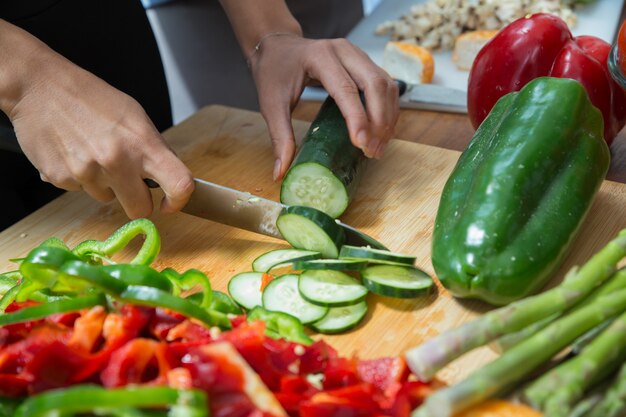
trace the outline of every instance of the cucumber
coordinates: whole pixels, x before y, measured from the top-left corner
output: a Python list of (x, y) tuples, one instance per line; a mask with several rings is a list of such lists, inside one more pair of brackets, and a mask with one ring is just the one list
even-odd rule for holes
[(289, 314), (297, 318), (304, 324), (310, 323), (318, 320), (325, 316), (328, 312), (328, 307), (321, 306), (313, 304), (305, 300), (300, 294), (298, 288), (299, 275), (295, 274), (287, 274), (275, 278), (266, 287), (263, 292), (262, 299), (263, 307), (268, 310), (281, 312)]
[(365, 268), (361, 273), (363, 284), (372, 292), (380, 295), (401, 298), (412, 298), (429, 294), (433, 290), (434, 284), (432, 278), (423, 271), (415, 267), (386, 265), (376, 265)]
[(328, 96), (304, 138), (291, 166), (287, 172), (281, 185), (280, 199), (282, 203), (289, 205), (309, 206), (320, 210), (335, 218), (339, 217), (346, 209), (358, 185), (366, 160), (363, 152), (352, 144), (343, 115), (332, 98)]
[(248, 310), (249, 310), (257, 306), (262, 306), (262, 295), (261, 288), (263, 273), (261, 272), (243, 272), (232, 277), (228, 284), (228, 291), (233, 300), (238, 304)]
[(339, 250), (345, 239), (345, 235), (343, 230), (340, 225), (336, 223), (334, 219), (322, 212), (313, 208), (298, 206), (292, 206), (285, 209), (279, 216), (276, 222), (276, 226), (285, 240), (295, 248), (319, 252), (326, 258), (337, 258)]
[(379, 263), (393, 265), (404, 265), (413, 266), (416, 260), (415, 256), (391, 252), (386, 250), (376, 249), (369, 247), (360, 247), (347, 245), (343, 245), (340, 250), (339, 257), (341, 259), (354, 260), (366, 260), (371, 263)]
[(298, 249), (278, 249), (266, 253), (256, 258), (252, 263), (253, 271), (260, 272), (268, 272), (274, 267), (286, 263), (290, 263), (296, 261), (300, 261), (320, 258), (322, 253), (318, 252)]
[(357, 260), (327, 259), (313, 259), (315, 260), (294, 261), (292, 264), (294, 269), (299, 270), (317, 270), (321, 269), (345, 271), (359, 271), (367, 266), (367, 261)]
[(368, 309), (367, 304), (364, 300), (353, 305), (338, 307), (334, 307), (330, 308), (328, 313), (321, 319), (311, 324), (310, 326), (319, 333), (330, 334), (342, 333), (355, 327), (362, 321), (366, 314)]
[(360, 284), (358, 280), (340, 271), (328, 270), (306, 270), (300, 276), (298, 289), (303, 298), (312, 303), (324, 306), (336, 307), (355, 304), (363, 300), (367, 294), (367, 288)]

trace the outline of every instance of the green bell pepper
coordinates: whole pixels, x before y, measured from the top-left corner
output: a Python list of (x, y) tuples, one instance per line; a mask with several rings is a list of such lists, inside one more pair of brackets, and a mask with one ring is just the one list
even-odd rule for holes
[(124, 416), (143, 415), (138, 412), (133, 414), (132, 409), (170, 409), (166, 416), (177, 417), (205, 417), (209, 416), (208, 407), (208, 401), (205, 393), (197, 389), (181, 390), (163, 386), (131, 386), (123, 388), (108, 389), (93, 385), (78, 385), (71, 388), (52, 390), (27, 398), (17, 409), (13, 417), (76, 416), (91, 413), (99, 415), (113, 415)]
[(269, 337), (276, 339), (283, 338), (287, 340), (305, 345), (311, 345), (313, 341), (306, 333), (303, 325), (299, 319), (286, 313), (268, 310), (260, 306), (257, 306), (248, 312), (247, 321), (252, 322), (258, 320), (262, 321), (266, 324), (265, 334)]
[(0, 326), (4, 326), (12, 324), (26, 322), (45, 318), (51, 315), (55, 314), (79, 311), (99, 305), (107, 306), (107, 300), (103, 293), (93, 293), (95, 294), (86, 295), (74, 298), (58, 300), (47, 303), (25, 308), (6, 314), (0, 314)]
[(435, 223), (432, 247), (432, 262), (436, 273), (442, 284), (458, 297), (478, 298), (496, 305), (502, 305), (524, 297), (542, 288), (560, 265), (580, 226), (609, 167), (610, 153), (603, 137), (603, 122), (601, 112), (592, 105), (582, 84), (570, 79), (542, 77), (531, 81), (521, 90), (502, 97), (479, 128), (458, 161), (443, 190)]

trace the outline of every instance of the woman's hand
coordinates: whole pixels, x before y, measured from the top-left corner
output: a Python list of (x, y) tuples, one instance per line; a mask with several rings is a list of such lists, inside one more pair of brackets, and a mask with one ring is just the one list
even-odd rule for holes
[(193, 189), (192, 175), (185, 165), (176, 157), (138, 103), (129, 96), (117, 90), (92, 74), (80, 68), (43, 45), (30, 39), (24, 43), (31, 48), (27, 58), (28, 77), (19, 77), (15, 94), (6, 94), (2, 109), (8, 114), (13, 124), (21, 147), (27, 157), (39, 171), (43, 180), (63, 189), (73, 191), (83, 190), (98, 201), (108, 201), (117, 198), (130, 218), (146, 217), (152, 213), (152, 196), (142, 179), (151, 178), (159, 183), (165, 194), (161, 207), (164, 212), (177, 211), (186, 203)]
[[(344, 39), (324, 40), (311, 40), (289, 35), (276, 35), (264, 37), (258, 51), (252, 54), (249, 60), (258, 91), (261, 112), (267, 123), (276, 158), (273, 178), (278, 179), (282, 177), (290, 165), (295, 151), (294, 135), (291, 123), (291, 110), (298, 100), (305, 85), (320, 82), (335, 100), (345, 118), (352, 142), (369, 157), (381, 157), (390, 138), (399, 114), (398, 88), (395, 82), (362, 51)], [(367, 106), (363, 106), (358, 92), (363, 90)]]

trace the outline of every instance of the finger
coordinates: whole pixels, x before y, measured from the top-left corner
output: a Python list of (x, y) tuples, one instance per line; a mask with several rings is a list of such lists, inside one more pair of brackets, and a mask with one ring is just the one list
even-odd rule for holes
[(97, 201), (105, 203), (106, 202), (112, 201), (115, 197), (113, 190), (109, 187), (94, 183), (87, 184), (83, 184), (81, 187), (87, 194)]
[(364, 91), (366, 100), (366, 112), (368, 117), (371, 135), (367, 147), (368, 153), (379, 156), (390, 138), (399, 112), (398, 88), (395, 82), (363, 52), (348, 42), (344, 41), (335, 43), (337, 54), (342, 64), (347, 70), (352, 79), (354, 79), (359, 88)]
[(260, 101), (260, 110), (266, 122), (271, 140), (275, 159), (273, 170), (273, 181), (282, 179), (286, 171), (292, 162), (295, 151), (295, 142), (293, 128), (291, 124), (290, 93), (278, 89), (268, 88), (259, 93)]
[(138, 173), (128, 173), (128, 175), (117, 175), (114, 179), (112, 186), (113, 191), (123, 209), (129, 218), (133, 219), (149, 217), (153, 210), (153, 205), (151, 193), (143, 181), (142, 176)]
[[(144, 178), (150, 178), (157, 182), (160, 186), (165, 195), (161, 203), (160, 208), (162, 212), (169, 213), (177, 212), (186, 204), (194, 189), (194, 185), (192, 173), (184, 164), (184, 163), (165, 147), (158, 146), (158, 150), (150, 153), (150, 159), (145, 162), (144, 167)], [(144, 190), (149, 191), (145, 187)]]
[(359, 96), (359, 90), (356, 84), (332, 49), (326, 49), (307, 64), (307, 71), (311, 77), (319, 80), (334, 99), (346, 121), (349, 133), (353, 144), (363, 150), (368, 157), (373, 156), (368, 152), (367, 145), (370, 139), (369, 123), (367, 115)]
[(44, 173), (40, 173), (40, 179), (44, 182), (50, 183), (56, 187), (68, 191), (80, 191), (81, 187), (79, 183), (73, 179), (69, 177), (52, 179)]

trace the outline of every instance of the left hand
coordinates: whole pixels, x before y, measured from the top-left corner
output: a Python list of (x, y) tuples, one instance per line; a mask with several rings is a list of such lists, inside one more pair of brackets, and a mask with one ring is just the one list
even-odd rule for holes
[[(398, 88), (395, 82), (361, 50), (344, 39), (322, 40), (312, 40), (294, 36), (270, 36), (264, 40), (259, 51), (251, 56), (250, 63), (258, 93), (261, 112), (267, 123), (276, 159), (274, 170), (274, 179), (281, 179), (292, 162), (295, 151), (294, 135), (291, 123), (291, 112), (306, 85), (321, 83), (336, 102), (346, 121), (352, 143), (359, 148), (369, 157), (381, 157), (390, 138), (399, 114)], [(364, 92), (367, 104), (365, 109), (359, 97), (359, 90)]]

